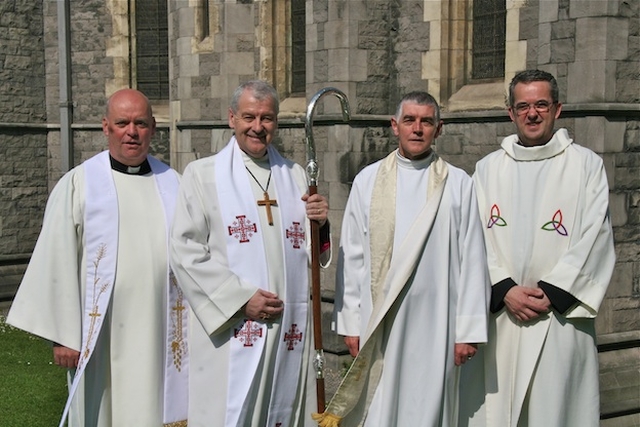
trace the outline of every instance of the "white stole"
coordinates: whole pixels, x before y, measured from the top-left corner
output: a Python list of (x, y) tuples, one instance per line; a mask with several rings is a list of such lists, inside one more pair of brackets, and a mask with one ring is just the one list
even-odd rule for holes
[[(67, 402), (59, 426), (63, 426), (68, 416), (70, 406), (88, 362), (92, 355), (111, 300), (117, 267), (118, 231), (119, 227), (118, 200), (107, 150), (83, 162), (85, 186), (85, 197), (84, 230), (86, 261), (86, 281), (84, 313), (82, 324), (82, 341), (79, 360), (71, 386)], [(170, 225), (172, 221), (179, 182), (169, 167), (149, 155), (148, 160), (155, 178), (164, 209), (168, 241)], [(183, 372), (172, 376), (173, 385), (171, 388), (176, 396), (187, 396), (188, 389), (187, 384), (188, 360), (185, 355), (182, 360)], [(173, 404), (173, 414), (182, 420), (186, 420), (187, 409), (186, 400), (175, 398)], [(170, 271), (167, 262), (167, 279), (166, 288), (169, 293), (168, 302), (176, 299), (169, 282)], [(186, 318), (187, 311), (180, 313)]]
[[(268, 155), (281, 216), (285, 277), (284, 307), (268, 416), (267, 426), (289, 425), (296, 395), (303, 354), (303, 344), (306, 331), (308, 303), (308, 257), (306, 249), (306, 216), (304, 203), (300, 200), (301, 194), (282, 156), (269, 145)], [(267, 265), (265, 255), (265, 248), (257, 207), (242, 155), (234, 136), (230, 142), (216, 156), (215, 178), (222, 220), (226, 230), (225, 237), (230, 270), (240, 278), (264, 290), (269, 290)], [(244, 319), (230, 329), (229, 384), (227, 394), (227, 410), (225, 426), (230, 427), (244, 425), (247, 412), (247, 399), (264, 351), (268, 330), (265, 323)], [(299, 235), (301, 240), (291, 239), (292, 234)]]

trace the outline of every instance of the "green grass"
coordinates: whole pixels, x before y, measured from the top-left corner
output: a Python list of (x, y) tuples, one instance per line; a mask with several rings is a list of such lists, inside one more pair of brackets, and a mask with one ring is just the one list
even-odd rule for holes
[(52, 352), (50, 344), (39, 338), (9, 326), (5, 322), (5, 316), (0, 313), (0, 427), (48, 427), (57, 426), (67, 397), (67, 390), (65, 374), (66, 370), (53, 364)]

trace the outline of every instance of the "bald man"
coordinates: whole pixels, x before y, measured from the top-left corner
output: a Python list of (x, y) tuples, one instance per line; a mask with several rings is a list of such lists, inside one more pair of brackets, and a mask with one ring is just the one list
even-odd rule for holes
[[(109, 98), (102, 126), (109, 148), (66, 173), (54, 188), (48, 200), (42, 229), (26, 272), (8, 316), (8, 323), (52, 342), (54, 362), (69, 370), (70, 394), (60, 425), (69, 417), (69, 426), (159, 426), (168, 421), (183, 421), (181, 414), (164, 403), (164, 379), (185, 370), (183, 331), (177, 316), (187, 314), (168, 266), (167, 253), (167, 238), (179, 184), (179, 174), (147, 153), (156, 127), (149, 100), (138, 90), (122, 89)], [(173, 399), (179, 405), (184, 402)]]

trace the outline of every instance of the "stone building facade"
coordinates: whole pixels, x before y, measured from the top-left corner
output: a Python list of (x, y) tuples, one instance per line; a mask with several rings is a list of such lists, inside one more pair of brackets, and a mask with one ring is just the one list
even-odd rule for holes
[[(271, 82), (281, 95), (280, 133), (275, 143), (285, 155), (305, 164), (304, 121), (307, 103), (317, 90), (330, 85), (347, 93), (351, 106), (352, 120), (343, 124), (336, 99), (327, 97), (318, 104), (314, 130), (320, 168), (319, 191), (329, 197), (335, 246), (352, 177), (363, 167), (397, 148), (388, 121), (402, 95), (411, 90), (429, 90), (443, 106), (444, 132), (436, 143), (439, 154), (472, 174), (476, 160), (498, 148), (501, 139), (515, 131), (505, 109), (506, 85), (518, 70), (539, 67), (557, 76), (564, 112), (557, 126), (567, 128), (576, 141), (603, 156), (610, 184), (610, 207), (615, 233), (617, 265), (597, 323), (600, 354), (603, 426), (640, 426), (640, 106), (640, 4), (634, 0), (505, 0), (503, 75), (487, 79), (472, 78), (473, 12), (474, 0), (165, 0), (168, 25), (168, 98), (153, 100), (159, 130), (152, 152), (180, 171), (193, 159), (214, 154), (228, 142), (227, 107), (232, 91), (242, 82), (256, 77)], [(65, 170), (106, 147), (100, 124), (106, 97), (119, 88), (137, 85), (139, 54), (147, 47), (136, 43), (135, 14), (143, 0), (108, 0), (58, 1), (7, 0), (0, 4), (0, 229), (0, 297), (11, 298), (39, 231), (47, 193)], [(329, 393), (348, 358), (340, 339), (330, 331), (335, 269), (323, 273), (325, 347), (330, 357)], [(295, 40), (304, 39), (304, 93), (294, 89)], [(291, 18), (301, 1), (304, 5), (303, 22)]]

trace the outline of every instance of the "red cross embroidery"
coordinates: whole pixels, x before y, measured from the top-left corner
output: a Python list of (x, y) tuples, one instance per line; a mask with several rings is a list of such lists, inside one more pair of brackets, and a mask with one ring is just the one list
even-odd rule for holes
[(262, 337), (262, 330), (260, 326), (255, 324), (252, 320), (247, 319), (243, 325), (240, 329), (234, 329), (234, 338), (238, 338), (242, 342), (244, 343), (244, 347), (252, 347), (254, 342), (255, 342)]
[(293, 224), (286, 232), (286, 238), (290, 240), (293, 245), (293, 248), (300, 249), (300, 243), (304, 242), (305, 234), (299, 222), (293, 222)]
[(294, 350), (294, 347), (297, 342), (301, 342), (302, 338), (302, 333), (297, 328), (297, 324), (292, 324), (292, 325), (289, 331), (285, 333), (284, 340), (287, 344), (287, 350)]
[(253, 234), (257, 232), (257, 228), (256, 224), (247, 219), (245, 215), (236, 216), (237, 221), (233, 221), (233, 226), (228, 226), (229, 234), (239, 239), (239, 243), (243, 243), (251, 241), (249, 239)]

